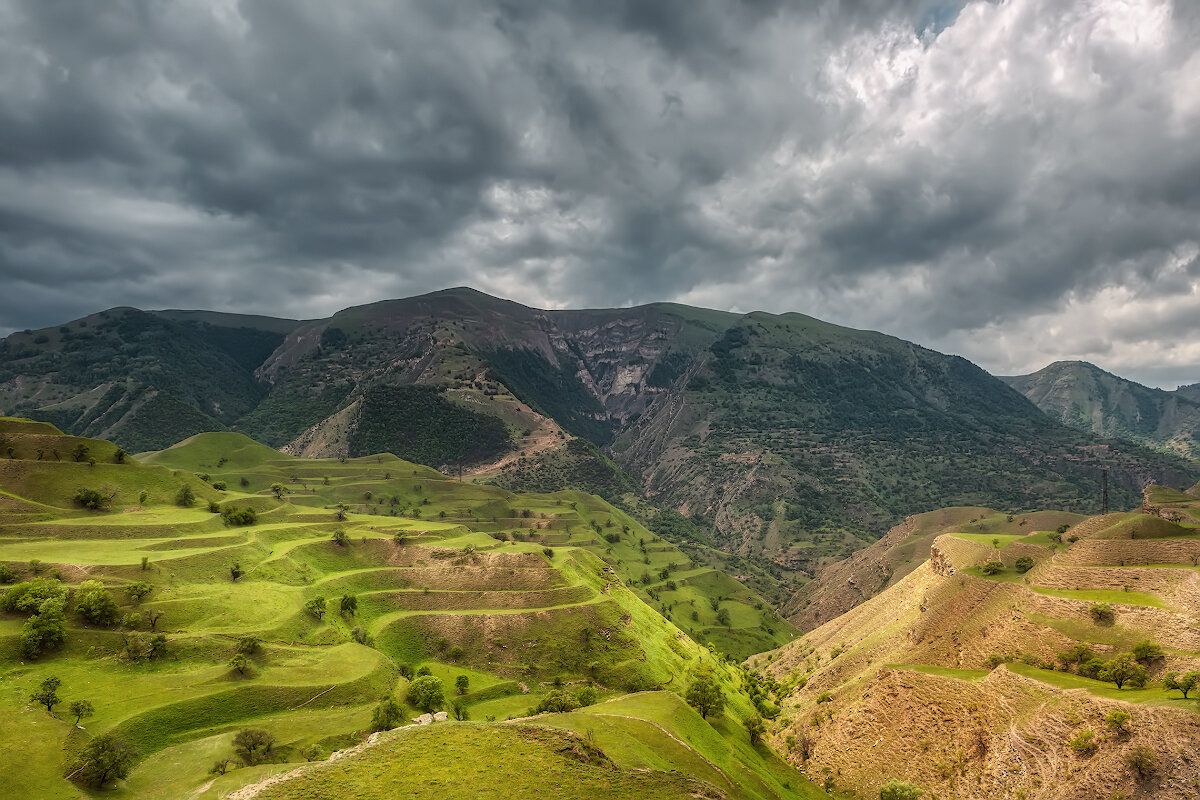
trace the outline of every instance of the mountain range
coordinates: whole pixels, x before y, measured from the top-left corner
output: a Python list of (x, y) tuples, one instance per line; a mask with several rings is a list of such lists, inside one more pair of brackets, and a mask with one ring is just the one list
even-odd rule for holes
[(581, 488), (623, 503), (665, 536), (738, 559), (770, 597), (879, 537), (906, 516), (946, 505), (1099, 512), (1102, 470), (1108, 470), (1112, 507), (1132, 507), (1148, 482), (1186, 488), (1200, 478), (1184, 429), (1200, 401), (1131, 384), (1085, 365), (1000, 380), (968, 361), (883, 334), (840, 327), (800, 314), (730, 313), (665, 303), (618, 309), (544, 311), (463, 288), (344, 309), (327, 319), (302, 321), (196, 311), (146, 311), (118, 307), (55, 327), (14, 333), (0, 343), (0, 412), (49, 421), (73, 434), (109, 438), (132, 452), (160, 449), (197, 432), (235, 430), (296, 456), (356, 456), (383, 452), (513, 489)]

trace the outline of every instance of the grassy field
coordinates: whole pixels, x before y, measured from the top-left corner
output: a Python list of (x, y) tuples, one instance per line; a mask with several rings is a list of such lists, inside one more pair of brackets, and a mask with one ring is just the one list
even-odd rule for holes
[[(405, 720), (420, 710), (407, 704), (408, 670), (426, 669), (474, 722), (410, 736), (469, 756), (482, 772), (448, 768), (438, 794), (479, 796), (483, 766), (498, 761), (535, 782), (560, 769), (564, 789), (600, 797), (689, 795), (715, 775), (679, 732), (664, 738), (658, 723), (629, 719), (624, 734), (607, 738), (617, 770), (562, 755), (576, 740), (561, 732), (474, 724), (525, 716), (558, 684), (594, 683), (601, 699), (664, 688), (682, 691), (697, 663), (709, 662), (729, 695), (728, 716), (704, 727), (727, 745), (726, 770), (746, 798), (814, 796), (812, 785), (761, 747), (751, 749), (739, 721), (755, 713), (736, 669), (725, 665), (720, 649), (737, 657), (790, 640), (795, 631), (741, 583), (699, 564), (600, 498), (576, 492), (529, 496), (459, 481), (387, 455), (314, 461), (291, 458), (234, 433), (201, 434), (167, 450), (117, 461), (108, 443), (61, 437), (60, 454), (83, 442), (113, 463), (55, 463), (19, 458), (0, 461), (0, 487), (12, 501), (0, 504), (0, 560), (19, 582), (47, 576), (70, 590), (65, 643), (33, 660), (21, 658), (20, 635), (29, 612), (0, 613), (0, 744), (25, 754), (26, 767), (0, 790), (0, 797), (75, 798), (82, 788), (63, 777), (75, 755), (97, 734), (116, 731), (138, 750), (137, 762), (127, 779), (103, 796), (216, 798), (262, 777), (363, 740), (380, 696), (400, 700)], [(251, 726), (276, 736), (271, 763), (208, 776), (213, 761), (231, 757), (233, 733)], [(115, 603), (112, 622), (91, 623), (74, 611), (84, 579), (99, 581)], [(392, 764), (373, 751), (365, 757), (388, 787), (412, 774), (437, 774), (439, 764), (410, 757)], [(61, 680), (61, 702), (51, 715), (28, 700), (36, 685), (51, 675)], [(324, 768), (332, 796), (351, 797), (342, 782), (356, 774), (348, 765)], [(106, 511), (87, 511), (72, 500), (81, 488), (96, 489), (110, 499)], [(66, 705), (79, 698), (91, 702), (96, 712), (75, 730)], [(219, 511), (254, 509), (254, 524), (229, 524)], [(662, 775), (630, 772), (644, 764), (624, 755), (638, 748)], [(308, 778), (286, 790), (320, 797)], [(39, 446), (53, 446), (56, 434), (38, 425)], [(162, 652), (147, 657), (149, 639), (163, 634)], [(6, 420), (6, 434), (20, 439), (23, 422)], [(174, 502), (185, 486), (195, 499), (187, 508)], [(125, 588), (143, 582), (151, 588), (137, 600)], [(319, 597), (328, 604), (321, 616), (305, 608)], [(460, 675), (468, 680), (461, 696), (454, 688)], [(495, 781), (508, 797), (515, 786)], [(230, 666), (242, 648), (246, 662)]]

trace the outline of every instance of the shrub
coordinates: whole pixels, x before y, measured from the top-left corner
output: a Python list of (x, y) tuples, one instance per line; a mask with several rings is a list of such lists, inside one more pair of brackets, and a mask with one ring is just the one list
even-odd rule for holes
[(1114, 709), (1107, 714), (1105, 718), (1106, 725), (1117, 735), (1123, 735), (1129, 733), (1129, 724), (1131, 720), (1131, 715), (1124, 711), (1118, 709)]
[(451, 660), (456, 662), (461, 661), (465, 654), (464, 650), (461, 646), (455, 645), (448, 650), (448, 655)]
[(1090, 756), (1096, 751), (1098, 746), (1095, 740), (1095, 735), (1093, 731), (1084, 729), (1078, 732), (1069, 742), (1069, 746), (1077, 755), (1084, 756)]
[(140, 581), (129, 584), (125, 588), (127, 595), (135, 602), (139, 602), (151, 592), (153, 587), (145, 582)]
[(554, 551), (551, 547), (545, 547), (542, 551), (545, 557), (549, 559), (553, 559)]
[(78, 613), (91, 623), (102, 626), (109, 626), (116, 622), (118, 613), (118, 608), (110, 593), (103, 586), (99, 581), (89, 580), (80, 585), (79, 598), (75, 608)]
[(89, 488), (79, 488), (74, 496), (74, 502), (86, 509), (93, 510), (102, 510), (108, 507), (115, 496), (115, 492), (109, 493), (102, 492), (98, 490)]
[(221, 512), (225, 526), (245, 526), (254, 525), (257, 520), (257, 513), (252, 507), (247, 507), (240, 509), (236, 509), (232, 507), (228, 507)]
[(336, 529), (332, 535), (332, 541), (339, 546), (344, 547), (348, 546), (349, 542), (349, 538), (345, 530), (341, 529)]
[(1086, 662), (1080, 664), (1077, 671), (1079, 675), (1094, 679), (1099, 679), (1099, 674), (1105, 667), (1105, 662), (1098, 658), (1093, 657)]
[(534, 714), (549, 713), (564, 713), (576, 710), (580, 705), (576, 697), (572, 694), (563, 690), (556, 689), (549, 692), (537, 706), (532, 709)]
[(17, 574), (6, 564), (0, 564), (0, 584), (11, 584), (16, 580)]
[(1093, 649), (1085, 643), (1076, 643), (1071, 649), (1058, 653), (1058, 659), (1068, 670), (1074, 667), (1087, 663), (1096, 657)]
[(1158, 766), (1157, 759), (1153, 750), (1144, 745), (1139, 745), (1124, 756), (1125, 763), (1138, 778), (1145, 779), (1151, 777), (1157, 772)]
[(1147, 664), (1164, 658), (1164, 652), (1161, 646), (1149, 640), (1144, 640), (1134, 645), (1132, 649), (1132, 657), (1142, 664)]
[(390, 730), (399, 726), (404, 720), (404, 714), (401, 706), (394, 697), (387, 696), (374, 709), (372, 720), (372, 729), (376, 731)]
[(1094, 621), (1098, 624), (1112, 624), (1115, 619), (1115, 615), (1111, 606), (1106, 603), (1097, 603), (1090, 606), (1089, 610), (1089, 614)]
[(747, 731), (751, 745), (755, 745), (759, 743), (765, 734), (766, 730), (763, 720), (760, 716), (755, 715), (746, 719), (743, 724)]
[(880, 788), (880, 800), (918, 800), (924, 793), (921, 789), (914, 785), (896, 779), (892, 779)]
[(1004, 562), (992, 560), (982, 565), (981, 570), (984, 575), (990, 575), (988, 576), (999, 574), (1004, 568)]
[(826, 703), (831, 702), (832, 698), (828, 691), (822, 691), (818, 696), (816, 700), (816, 704), (822, 704)]
[(586, 685), (575, 692), (576, 699), (581, 707), (585, 707), (595, 704), (598, 698), (597, 690), (592, 686)]
[(1025, 573), (1032, 569), (1034, 565), (1034, 560), (1029, 556), (1023, 556), (1016, 559), (1015, 566), (1019, 573)]
[(347, 594), (342, 596), (340, 603), (340, 611), (343, 615), (348, 613), (352, 616), (356, 613), (358, 603), (356, 595)]

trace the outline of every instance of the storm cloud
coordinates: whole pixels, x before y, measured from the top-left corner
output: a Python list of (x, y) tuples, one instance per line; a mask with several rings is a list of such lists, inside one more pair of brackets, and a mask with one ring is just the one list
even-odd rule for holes
[(0, 0), (0, 331), (50, 325), (109, 306), (194, 307), (298, 317), (324, 316), (345, 306), (462, 284), (541, 307), (610, 306), (669, 299), (731, 310), (799, 311), (850, 326), (879, 329), (970, 358), (996, 373), (1026, 372), (1059, 358), (1080, 358), (1160, 386), (1200, 381), (1200, 10), (1184, 0), (1006, 0), (1002, 2), (712, 2), (697, 0), (597, 2), (224, 0)]

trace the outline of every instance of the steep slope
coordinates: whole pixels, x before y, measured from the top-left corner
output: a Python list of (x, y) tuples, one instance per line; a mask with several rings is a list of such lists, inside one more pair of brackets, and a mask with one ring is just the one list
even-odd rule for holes
[[(1052, 531), (1019, 535), (948, 533), (934, 539), (931, 559), (879, 594), (775, 653), (751, 659), (776, 685), (784, 709), (772, 736), (808, 774), (867, 797), (892, 778), (908, 781), (937, 796), (1055, 798), (1133, 797), (1189, 798), (1200, 775), (1200, 718), (1194, 702), (1162, 687), (1162, 676), (1200, 668), (1200, 618), (1195, 611), (1200, 578), (1192, 566), (1200, 551), (1194, 529), (1133, 512), (1085, 519), (1058, 539)], [(1146, 669), (1144, 688), (1135, 677), (1118, 687), (1107, 670), (1129, 651), (1134, 669)], [(992, 575), (979, 567), (990, 560), (1004, 565)], [(1140, 753), (1141, 772), (1129, 760)]]
[(1115, 449), (1053, 421), (1015, 391), (971, 363), (877, 333), (842, 328), (804, 316), (753, 313), (731, 326), (676, 383), (676, 391), (660, 397), (613, 445), (616, 461), (640, 477), (657, 500), (711, 520), (730, 549), (810, 571), (831, 556), (845, 557), (902, 518), (926, 508), (948, 505), (975, 505), (1014, 509), (1047, 506), (1085, 512), (1098, 508), (1100, 469), (1110, 467), (1114, 506), (1134, 506), (1148, 481), (1186, 486), (1197, 465), (1132, 446)]
[(78, 435), (111, 438), (130, 451), (158, 449), (198, 431), (221, 430), (256, 407), (266, 392), (252, 372), (283, 340), (285, 331), (298, 324), (293, 321), (204, 312), (145, 312), (130, 308), (115, 308), (58, 327), (12, 334), (0, 343), (0, 413), (18, 413), (50, 421)]
[(1150, 388), (1109, 373), (1087, 362), (1056, 362), (1032, 374), (1001, 378), (1033, 402), (1047, 414), (1073, 427), (1107, 437), (1125, 439), (1176, 452), (1193, 458), (1200, 454), (1200, 398), (1186, 386), (1174, 392)]

